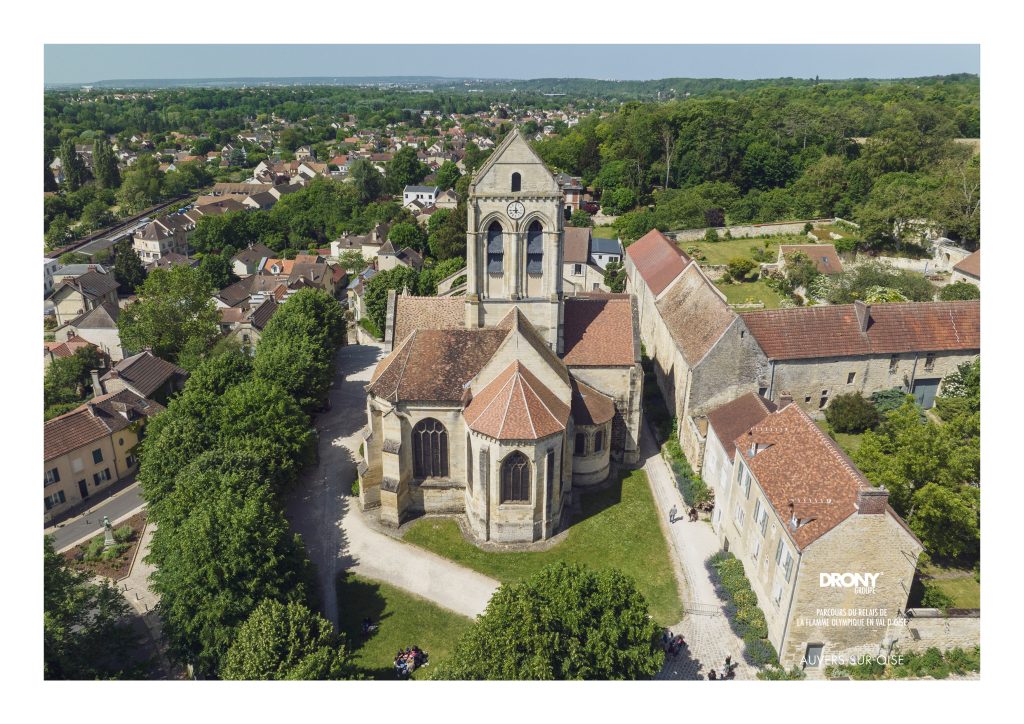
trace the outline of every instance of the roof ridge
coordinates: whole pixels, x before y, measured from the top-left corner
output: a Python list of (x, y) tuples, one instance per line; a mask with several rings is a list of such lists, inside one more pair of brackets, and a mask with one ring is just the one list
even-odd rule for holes
[[(542, 396), (534, 389), (531, 382), (528, 386), (533, 394), (537, 399), (544, 409), (555, 422), (561, 424), (556, 416), (544, 400)], [(543, 382), (538, 378), (524, 366), (522, 366), (524, 370), (542, 386), (543, 386), (547, 389)], [(571, 393), (571, 382), (570, 384), (570, 395)], [(522, 377), (528, 382), (524, 376)], [(553, 391), (549, 390), (547, 391), (551, 392)]]
[[(516, 363), (517, 367), (514, 376), (518, 384), (520, 394), (522, 398), (522, 403), (524, 407), (526, 418), (530, 425), (532, 434), (532, 439), (536, 439), (538, 436), (535, 423), (530, 408), (526, 393), (526, 388), (529, 387), (525, 378), (520, 372), (518, 360)], [(531, 387), (531, 391), (535, 397), (539, 397)]]
[[(495, 392), (493, 396), (474, 418), (470, 425), (474, 424), (478, 420), (494, 405), (508, 385), (514, 380), (514, 375), (511, 375)], [(484, 386), (484, 390), (491, 384), (502, 374), (509, 369), (512, 365), (503, 370)]]
[[(514, 393), (514, 389), (509, 392), (498, 430), (499, 434), (503, 434), (505, 425), (508, 420), (508, 410), (511, 404), (511, 400)], [(511, 384), (514, 388), (514, 384), (516, 377), (514, 372), (510, 377), (507, 384)], [(505, 389), (505, 385), (503, 385), (499, 392), (503, 391)]]

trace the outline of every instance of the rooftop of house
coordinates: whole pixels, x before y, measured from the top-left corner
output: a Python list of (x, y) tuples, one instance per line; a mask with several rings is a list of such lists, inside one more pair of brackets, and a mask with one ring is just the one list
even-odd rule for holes
[(751, 391), (709, 412), (707, 416), (709, 428), (714, 430), (716, 436), (721, 443), (729, 460), (734, 458), (736, 438), (751, 428), (777, 409), (776, 405)]
[(101, 377), (101, 382), (107, 382), (115, 378), (119, 378), (138, 392), (147, 397), (155, 392), (169, 380), (175, 377), (184, 378), (188, 376), (188, 372), (181, 368), (156, 356), (151, 351), (147, 350), (125, 358), (113, 366), (111, 370)]
[(153, 416), (164, 409), (162, 405), (140, 396), (129, 390), (123, 390), (114, 393), (98, 396), (69, 412), (44, 422), (44, 461), (48, 461), (103, 439), (111, 434), (127, 427), (140, 418)]
[(655, 297), (662, 293), (669, 285), (692, 261), (677, 245), (657, 229), (653, 229), (628, 247), (625, 253), (632, 261), (637, 270)]
[(94, 299), (99, 299), (117, 290), (118, 284), (113, 275), (91, 270), (79, 276), (62, 280), (55, 288), (54, 294), (65, 288), (79, 292)]
[(769, 359), (778, 360), (908, 353), (913, 352), (969, 351), (980, 350), (980, 301), (972, 301), (866, 304), (858, 301), (853, 304), (805, 307), (747, 312), (740, 315)]
[(259, 243), (251, 245), (235, 254), (231, 259), (233, 261), (239, 261), (247, 265), (252, 264), (257, 264), (261, 259), (274, 257), (276, 253), (268, 247)]
[(64, 342), (44, 342), (44, 354), (48, 354), (57, 358), (61, 358), (73, 356), (79, 349), (91, 347), (96, 349), (96, 345), (76, 335), (72, 334)]
[(696, 264), (690, 264), (656, 304), (668, 331), (687, 363), (691, 367), (700, 362), (738, 317)]
[(979, 249), (963, 259), (954, 266), (954, 270), (973, 277), (980, 280), (980, 249)]
[(406, 185), (402, 193), (419, 193), (436, 194), (438, 191), (438, 187), (436, 186)]
[(464, 417), (468, 426), (475, 431), (498, 440), (535, 440), (566, 430), (571, 409), (529, 371), (519, 360), (513, 362), (479, 391), (465, 409)]
[(76, 329), (118, 329), (118, 323), (120, 309), (117, 305), (110, 302), (104, 302), (70, 321), (68, 325)]
[(586, 227), (564, 227), (563, 263), (588, 263), (590, 254), (592, 230)]

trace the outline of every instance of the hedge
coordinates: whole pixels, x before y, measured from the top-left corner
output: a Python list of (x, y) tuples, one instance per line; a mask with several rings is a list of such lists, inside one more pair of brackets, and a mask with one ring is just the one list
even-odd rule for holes
[(708, 559), (707, 564), (717, 589), (726, 599), (729, 606), (735, 611), (729, 618), (731, 628), (745, 642), (745, 659), (756, 667), (779, 666), (778, 654), (771, 643), (767, 640), (768, 628), (764, 614), (758, 606), (756, 597), (744, 572), (743, 564), (730, 553), (722, 551), (715, 554)]
[(678, 419), (673, 419), (672, 430), (662, 449), (668, 463), (674, 475), (677, 487), (687, 505), (696, 506), (711, 500), (712, 495), (706, 484), (692, 469), (679, 443)]

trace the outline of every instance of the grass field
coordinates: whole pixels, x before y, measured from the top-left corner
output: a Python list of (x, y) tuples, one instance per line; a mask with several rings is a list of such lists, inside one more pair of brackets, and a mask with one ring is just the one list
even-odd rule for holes
[(751, 282), (745, 282), (737, 284), (727, 283), (716, 283), (716, 287), (724, 293), (729, 304), (741, 304), (753, 301), (763, 303), (765, 309), (776, 309), (780, 307), (784, 298), (777, 292), (772, 289), (762, 280)]
[(780, 235), (771, 237), (749, 238), (740, 238), (715, 242), (696, 241), (692, 242), (680, 242), (679, 246), (685, 251), (694, 248), (698, 249), (705, 258), (699, 262), (709, 265), (722, 265), (727, 264), (729, 260), (735, 257), (753, 258), (751, 247), (765, 249), (770, 257), (769, 261), (774, 262), (777, 257), (779, 244), (803, 244), (810, 243), (810, 239), (803, 235)]
[(921, 578), (927, 581), (930, 586), (936, 588), (944, 593), (952, 599), (954, 608), (980, 608), (980, 583), (975, 577), (973, 570), (943, 566), (932, 562), (920, 564), (918, 571)]
[(592, 236), (598, 238), (609, 238), (614, 239), (618, 236), (614, 227), (610, 226), (597, 226), (592, 229)]
[[(847, 455), (852, 456), (860, 446), (863, 434), (835, 433), (831, 433), (832, 436)], [(814, 422), (828, 435), (831, 431), (827, 420), (821, 419)]]
[[(427, 678), (435, 664), (450, 654), (458, 638), (472, 624), (471, 620), (392, 586), (355, 575), (343, 573), (336, 584), (341, 615), (340, 627), (354, 652), (355, 664), (367, 678), (390, 680), (396, 678), (393, 666), (396, 650), (417, 645), (429, 655), (430, 665), (413, 673), (415, 679)], [(367, 616), (380, 626), (367, 640), (361, 636), (361, 623)]]
[(666, 542), (660, 528), (654, 503), (645, 473), (638, 470), (625, 472), (609, 488), (586, 495), (582, 500), (583, 518), (573, 522), (565, 538), (551, 549), (539, 552), (487, 552), (466, 541), (455, 522), (449, 519), (424, 519), (413, 525), (404, 536), (405, 541), (417, 545), (504, 582), (520, 581), (547, 564), (561, 561), (582, 563), (594, 568), (616, 568), (633, 577), (650, 605), (651, 614), (659, 624), (669, 626), (678, 623), (682, 616), (681, 602)]

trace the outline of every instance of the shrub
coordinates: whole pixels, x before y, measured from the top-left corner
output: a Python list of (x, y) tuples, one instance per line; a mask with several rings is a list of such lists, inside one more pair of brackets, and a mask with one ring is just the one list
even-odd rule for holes
[(704, 237), (704, 241), (713, 243), (719, 241), (719, 237), (717, 231), (712, 228), (708, 228), (705, 233)]
[(736, 634), (744, 639), (746, 659), (752, 664), (759, 667), (771, 665), (778, 666), (778, 655), (771, 643), (767, 641), (768, 629), (764, 614), (757, 605), (757, 600), (745, 575), (742, 563), (730, 553), (721, 551), (708, 558), (707, 565), (718, 588), (722, 590), (731, 611), (730, 624)]
[(359, 321), (360, 326), (373, 337), (379, 340), (383, 339), (383, 336), (376, 324), (368, 316), (364, 316)]
[(730, 275), (738, 281), (743, 281), (755, 279), (758, 274), (754, 271), (758, 268), (758, 264), (750, 258), (742, 257), (734, 257), (728, 261), (727, 267)]
[(874, 392), (870, 397), (871, 402), (874, 404), (880, 415), (883, 415), (902, 406), (907, 400), (909, 396), (902, 388), (895, 387), (890, 389)]
[(939, 294), (939, 299), (944, 301), (967, 300), (980, 299), (980, 291), (979, 287), (964, 281), (959, 281), (943, 287)]
[(678, 421), (674, 419), (671, 433), (663, 446), (663, 451), (667, 456), (670, 467), (676, 480), (676, 484), (687, 505), (696, 506), (709, 501), (712, 497), (711, 493), (705, 482), (692, 470), (679, 443)]
[(358, 479), (353, 482), (351, 488), (351, 492), (353, 496), (359, 496), (360, 492), (360, 485)]
[(787, 671), (780, 666), (769, 665), (764, 669), (756, 674), (759, 680), (801, 680), (807, 677), (803, 670), (796, 666)]
[(722, 238), (725, 240), (731, 240), (733, 237), (730, 229), (726, 229), (724, 233)]
[(926, 583), (924, 586), (924, 593), (921, 600), (921, 606), (928, 608), (945, 609), (953, 607), (953, 600), (944, 592), (932, 585)]
[(104, 541), (104, 537), (101, 535), (90, 540), (86, 547), (82, 558), (87, 561), (93, 561), (98, 560), (103, 552)]
[(106, 561), (114, 560), (122, 555), (129, 549), (130, 545), (126, 543), (115, 543), (105, 550), (100, 555), (100, 559)]
[(826, 418), (834, 432), (858, 434), (875, 427), (880, 423), (880, 415), (875, 405), (860, 393), (849, 393), (834, 397), (825, 412)]
[(805, 234), (810, 233), (813, 231), (813, 227), (812, 223), (808, 222), (804, 224), (804, 226), (803, 230)]
[(136, 534), (130, 525), (124, 525), (114, 530), (113, 535), (114, 538), (117, 543), (125, 543), (131, 541)]
[(752, 631), (743, 637), (747, 657), (752, 664), (759, 667), (764, 667), (770, 664), (777, 664), (778, 660), (777, 653), (771, 643), (764, 639), (754, 635)]

